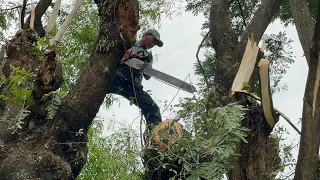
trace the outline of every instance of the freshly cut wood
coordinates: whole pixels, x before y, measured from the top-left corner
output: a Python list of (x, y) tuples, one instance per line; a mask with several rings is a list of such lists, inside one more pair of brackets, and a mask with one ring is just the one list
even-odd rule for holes
[(56, 0), (56, 1), (53, 8), (51, 17), (50, 18), (47, 24), (44, 29), (45, 29), (46, 33), (50, 33), (52, 31), (56, 21), (58, 14), (58, 13), (60, 9), (61, 0)]
[(158, 151), (160, 152), (164, 152), (167, 150), (167, 146), (170, 144), (174, 144), (182, 137), (183, 133), (183, 126), (179, 123), (171, 118), (160, 123), (152, 129), (152, 140), (158, 147)]
[(319, 84), (320, 78), (320, 56), (319, 54), (318, 62), (317, 71), (315, 83), (313, 97), (313, 102), (312, 106), (313, 108), (312, 113), (313, 117), (314, 117), (316, 106), (317, 96)]
[(255, 64), (256, 64), (256, 60), (259, 50), (259, 48), (256, 43), (255, 43), (253, 38), (248, 38), (248, 40), (244, 54), (238, 71), (234, 80), (233, 83), (231, 90), (231, 96), (234, 96), (236, 90), (237, 91), (241, 90), (244, 88), (244, 84), (249, 82), (251, 76), (253, 72)]
[(271, 127), (274, 127), (275, 123), (275, 121), (273, 115), (273, 110), (272, 97), (270, 93), (269, 76), (269, 61), (266, 59), (261, 59), (258, 66), (260, 67), (259, 74), (260, 72), (260, 82), (261, 86), (260, 88), (262, 100), (262, 103), (264, 115), (268, 123)]

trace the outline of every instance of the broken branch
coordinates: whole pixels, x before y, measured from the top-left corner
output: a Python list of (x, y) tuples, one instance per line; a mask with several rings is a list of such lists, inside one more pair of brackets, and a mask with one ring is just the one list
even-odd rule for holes
[(264, 115), (268, 123), (273, 128), (276, 122), (273, 114), (273, 107), (272, 100), (272, 96), (270, 96), (269, 73), (269, 61), (266, 59), (261, 59), (258, 66), (260, 67), (260, 72), (261, 94), (262, 104)]

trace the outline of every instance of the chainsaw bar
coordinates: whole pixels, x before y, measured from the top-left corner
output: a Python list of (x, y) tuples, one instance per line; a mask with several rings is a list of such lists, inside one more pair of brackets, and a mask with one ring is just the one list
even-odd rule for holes
[[(165, 82), (178, 88), (183, 90), (187, 92), (193, 93), (196, 92), (196, 88), (194, 86), (179, 79), (167, 74), (152, 68), (146, 67), (144, 71), (144, 73), (156, 78), (157, 79)], [(145, 62), (142, 61), (136, 58), (131, 58), (131, 59), (124, 61), (124, 63), (133, 68), (139, 70), (144, 66)]]

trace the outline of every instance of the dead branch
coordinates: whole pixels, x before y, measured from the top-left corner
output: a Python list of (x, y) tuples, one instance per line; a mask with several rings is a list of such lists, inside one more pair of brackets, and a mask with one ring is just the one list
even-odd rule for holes
[(207, 78), (203, 68), (201, 64), (201, 61), (199, 59), (199, 52), (202, 47), (205, 40), (208, 36), (210, 33), (210, 32), (209, 30), (203, 38), (197, 50), (196, 55), (197, 61), (201, 72), (204, 77), (205, 82), (208, 88), (209, 88), (209, 85), (208, 78)]

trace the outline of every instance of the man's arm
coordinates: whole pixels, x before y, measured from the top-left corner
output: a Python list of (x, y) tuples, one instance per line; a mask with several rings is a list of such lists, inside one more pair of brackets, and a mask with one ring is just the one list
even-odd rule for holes
[[(152, 77), (151, 76), (145, 73), (143, 73), (144, 78), (147, 80), (148, 80)], [(152, 62), (148, 63), (146, 63), (146, 67), (148, 68), (152, 68)]]
[[(153, 60), (153, 56), (151, 52), (149, 52), (149, 55), (150, 61), (145, 63), (147, 68), (152, 68)], [(144, 78), (147, 80), (148, 80), (152, 77), (150, 75), (143, 73)]]

